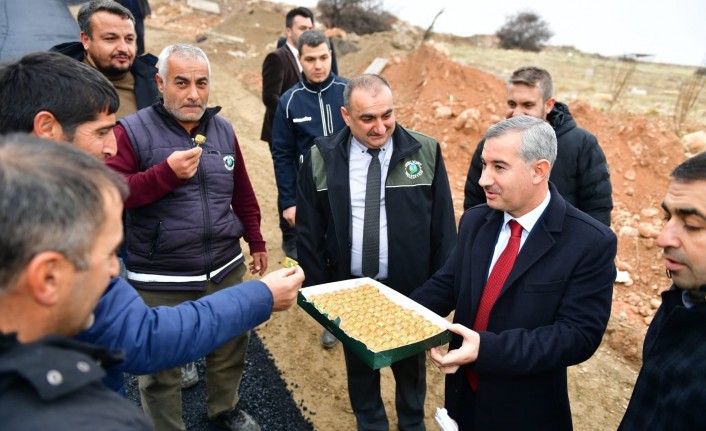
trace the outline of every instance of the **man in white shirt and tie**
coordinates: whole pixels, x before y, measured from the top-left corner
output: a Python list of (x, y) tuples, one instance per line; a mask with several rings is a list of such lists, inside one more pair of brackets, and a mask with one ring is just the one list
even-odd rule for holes
[[(487, 203), (467, 210), (460, 220), (458, 245), (442, 268), (426, 283), (409, 296), (444, 317), (454, 311), (454, 324), (448, 328), (455, 333), (445, 356), (437, 347), (429, 352), (432, 360), (446, 375), (445, 404), (450, 416), (462, 430), (504, 430), (569, 431), (572, 425), (567, 386), (566, 368), (588, 359), (598, 348), (610, 315), (617, 243), (614, 233), (604, 225), (567, 203), (548, 180), (557, 152), (556, 134), (544, 120), (528, 116), (518, 116), (499, 122), (486, 132), (482, 157), (483, 169), (479, 184), (484, 189)], [(514, 262), (507, 263), (502, 256), (506, 247), (514, 250)], [(520, 243), (517, 252), (517, 237), (510, 241), (513, 224)]]
[[(443, 264), (455, 244), (456, 228), (449, 184), (439, 144), (432, 138), (396, 125), (392, 91), (386, 80), (378, 75), (361, 75), (350, 80), (345, 90), (342, 114), (347, 126), (332, 136), (317, 138), (299, 170), (296, 219), (299, 262), (307, 275), (306, 284), (312, 285), (366, 276), (376, 279), (405, 295), (421, 284)], [(371, 369), (352, 352), (345, 348), (349, 395), (359, 430), (386, 430), (390, 427), (380, 393), (380, 371)], [(396, 385), (397, 428), (401, 430), (424, 430), (424, 400), (426, 391), (425, 354), (421, 353), (392, 364)], [(368, 186), (371, 180), (378, 188)]]

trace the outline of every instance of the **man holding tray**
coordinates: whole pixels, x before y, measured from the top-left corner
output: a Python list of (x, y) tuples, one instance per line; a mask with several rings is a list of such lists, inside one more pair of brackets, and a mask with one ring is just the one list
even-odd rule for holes
[[(449, 184), (439, 145), (433, 138), (399, 127), (395, 121), (392, 91), (386, 80), (378, 75), (362, 75), (351, 80), (344, 92), (344, 105), (341, 111), (347, 127), (331, 136), (317, 138), (299, 171), (296, 220), (299, 263), (307, 275), (307, 286), (361, 277), (371, 277), (406, 295), (430, 277), (446, 260), (455, 244), (456, 228)], [(350, 350), (345, 348), (349, 395), (359, 430), (386, 430), (390, 428), (380, 393), (380, 375), (378, 370), (372, 370)], [(421, 353), (395, 363), (391, 366), (396, 382), (396, 407), (399, 430), (424, 430), (425, 355)]]
[(487, 130), (482, 155), (483, 170), (479, 183), (485, 192), (487, 203), (466, 210), (459, 224), (459, 244), (445, 264), (429, 281), (412, 293), (411, 298), (444, 317), (455, 310), (454, 324), (448, 328), (455, 333), (446, 356), (436, 348), (431, 350), (431, 358), (446, 375), (445, 405), (461, 430), (572, 430), (572, 423), (567, 387), (566, 369), (589, 358), (598, 347), (610, 316), (617, 239), (609, 228), (567, 203), (548, 180), (557, 152), (556, 135), (548, 122), (529, 116), (519, 116), (502, 121)]

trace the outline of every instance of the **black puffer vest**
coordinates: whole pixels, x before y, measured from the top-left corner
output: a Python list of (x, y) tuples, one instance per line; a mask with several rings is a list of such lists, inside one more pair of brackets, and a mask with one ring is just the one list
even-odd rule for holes
[[(127, 276), (135, 287), (151, 290), (205, 290), (206, 280), (212, 278), (217, 282), (243, 261), (239, 239), (243, 233), (243, 226), (231, 208), (234, 185), (233, 168), (240, 161), (235, 159), (235, 135), (231, 125), (216, 114), (221, 110), (217, 108), (208, 108), (194, 134), (198, 133), (207, 136), (197, 173), (171, 192), (152, 204), (126, 210), (125, 222), (128, 271), (134, 273), (155, 275), (149, 280), (137, 280)], [(176, 150), (187, 150), (194, 146), (192, 138), (164, 108), (162, 104), (158, 103), (120, 120), (130, 138), (141, 173), (164, 161)], [(223, 268), (217, 275), (211, 272)]]

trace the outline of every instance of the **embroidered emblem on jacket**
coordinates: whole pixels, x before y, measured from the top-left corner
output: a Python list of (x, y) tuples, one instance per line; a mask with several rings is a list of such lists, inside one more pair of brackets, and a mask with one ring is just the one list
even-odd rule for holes
[(292, 119), (293, 123), (309, 122), (312, 121), (312, 117), (306, 116), (307, 117), (298, 118), (294, 118)]
[(418, 178), (423, 175), (422, 164), (421, 162), (414, 160), (405, 163), (405, 175), (410, 179), (414, 179)]
[(228, 155), (223, 157), (224, 165), (225, 167), (228, 171), (232, 171), (234, 168), (235, 160), (233, 156), (232, 155)]

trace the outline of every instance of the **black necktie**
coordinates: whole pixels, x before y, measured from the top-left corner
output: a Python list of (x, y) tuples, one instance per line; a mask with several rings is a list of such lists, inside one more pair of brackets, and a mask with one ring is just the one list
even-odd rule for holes
[(379, 270), (380, 204), (381, 178), (381, 166), (378, 157), (380, 149), (368, 149), (367, 152), (372, 158), (368, 168), (366, 188), (363, 232), (362, 253), (362, 275), (373, 278), (377, 275)]

